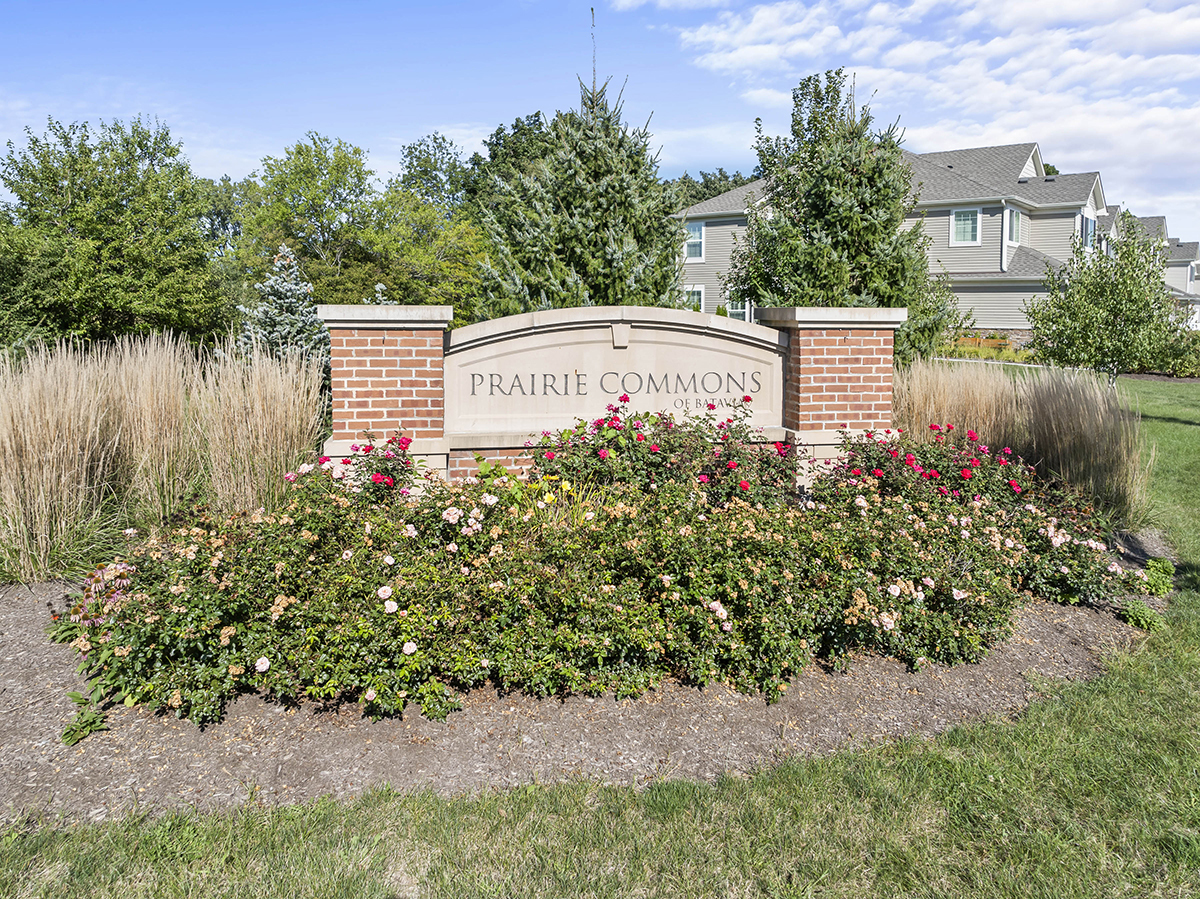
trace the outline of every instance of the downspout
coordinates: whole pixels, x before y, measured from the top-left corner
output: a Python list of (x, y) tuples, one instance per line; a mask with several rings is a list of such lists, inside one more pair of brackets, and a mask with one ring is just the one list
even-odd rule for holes
[(1007, 216), (1007, 201), (1001, 198), (1001, 211), (1000, 270), (1003, 274), (1008, 271), (1007, 254), (1007, 230), (1008, 225)]

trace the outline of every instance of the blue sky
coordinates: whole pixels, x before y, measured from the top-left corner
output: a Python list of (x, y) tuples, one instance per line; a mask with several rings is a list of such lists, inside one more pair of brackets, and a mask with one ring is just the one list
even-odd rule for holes
[(49, 115), (64, 122), (150, 116), (168, 124), (200, 175), (243, 177), (312, 129), (365, 147), (380, 174), (394, 170), (399, 146), (437, 129), (472, 151), (497, 125), (538, 110), (548, 113), (577, 104), (577, 77), (591, 78), (592, 50), (589, 6), (595, 5), (598, 73), (624, 88), (626, 118), (639, 125), (650, 119), (663, 173), (753, 167), (754, 119), (761, 116), (769, 134), (787, 128), (791, 89), (803, 75), (842, 65), (855, 75), (859, 99), (868, 99), (880, 123), (898, 119), (914, 152), (1034, 140), (1062, 171), (1101, 171), (1108, 200), (1124, 202), (1138, 214), (1166, 214), (1172, 237), (1200, 240), (1200, 3), (1111, 0), (914, 0), (821, 0), (751, 3), (729, 0), (503, 0), (426, 3), (399, 2), (285, 3), (0, 2), (0, 141), (22, 142), (26, 125), (41, 133)]

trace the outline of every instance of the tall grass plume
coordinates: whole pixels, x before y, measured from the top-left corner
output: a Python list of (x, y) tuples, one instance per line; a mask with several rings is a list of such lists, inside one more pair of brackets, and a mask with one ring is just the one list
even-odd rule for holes
[(78, 570), (93, 547), (110, 544), (116, 539), (118, 493), (114, 484), (119, 470), (121, 421), (110, 400), (113, 386), (112, 354), (105, 350), (89, 352), (67, 343), (34, 346), (19, 360), (9, 356), (0, 357), (0, 477), (0, 577), (29, 581)]
[(906, 371), (897, 372), (894, 389), (894, 423), (920, 438), (929, 434), (929, 423), (950, 424), (978, 431), (980, 441), (993, 446), (1008, 446), (1037, 468), (1039, 473), (1089, 495), (1130, 528), (1143, 523), (1148, 513), (1149, 467), (1142, 464), (1140, 453), (1140, 414), (1124, 405), (1115, 391), (1094, 373), (1050, 368), (1007, 369), (997, 366), (966, 362), (917, 361)]
[(0, 580), (28, 582), (76, 573), (116, 547), (121, 528), (131, 524), (162, 524), (194, 494), (220, 511), (274, 506), (283, 496), (284, 473), (314, 449), (322, 420), (321, 361), (298, 358), (276, 359), (260, 346), (240, 353), (231, 345), (205, 358), (183, 340), (167, 335), (152, 335), (88, 347), (69, 343), (35, 344), (22, 354), (0, 355), (0, 505)]
[(314, 448), (322, 423), (321, 385), (323, 372), (320, 362), (294, 354), (278, 359), (258, 343), (239, 354), (231, 343), (211, 359), (197, 388), (196, 412), (199, 431), (203, 434), (211, 502), (221, 511), (275, 506), (283, 496), (287, 484), (281, 476)]

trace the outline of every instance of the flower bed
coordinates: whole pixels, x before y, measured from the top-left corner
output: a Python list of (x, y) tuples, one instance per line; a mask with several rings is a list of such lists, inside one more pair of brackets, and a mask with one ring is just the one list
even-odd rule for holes
[(74, 611), (53, 632), (83, 653), (85, 668), (107, 695), (172, 711), (199, 723), (215, 720), (238, 691), (263, 690), (278, 697), (362, 702), (368, 715), (395, 714), (414, 701), (432, 718), (446, 715), (462, 692), (489, 680), (500, 688), (550, 696), (576, 692), (636, 695), (669, 676), (697, 685), (718, 679), (774, 699), (815, 655), (839, 661), (855, 649), (887, 653), (914, 665), (975, 660), (1011, 630), (1016, 606), (1031, 592), (1065, 602), (1100, 599), (1129, 589), (1101, 540), (1100, 521), (1070, 498), (1047, 489), (1019, 459), (939, 429), (940, 441), (918, 447), (896, 433), (845, 441), (845, 460), (817, 477), (809, 496), (795, 493), (796, 450), (783, 445), (755, 445), (742, 408), (727, 418), (684, 419), (629, 412), (622, 404), (595, 421), (543, 438), (532, 478), (517, 481), (495, 468), (457, 485), (415, 478), (404, 440), (364, 445), (346, 460), (323, 459), (290, 475), (290, 500), (279, 514), (197, 515), (192, 525), (148, 537), (90, 579)]

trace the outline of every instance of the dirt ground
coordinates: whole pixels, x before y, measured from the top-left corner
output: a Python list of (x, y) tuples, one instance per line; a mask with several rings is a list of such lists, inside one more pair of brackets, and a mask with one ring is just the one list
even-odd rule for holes
[[(894, 660), (867, 656), (837, 674), (813, 665), (793, 680), (783, 700), (773, 705), (716, 685), (702, 690), (671, 683), (636, 700), (574, 697), (562, 701), (476, 690), (445, 722), (430, 722), (411, 710), (401, 719), (369, 722), (358, 706), (285, 708), (251, 695), (237, 699), (221, 723), (201, 730), (189, 722), (121, 705), (108, 712), (109, 729), (68, 748), (58, 738), (76, 710), (65, 693), (83, 688), (71, 650), (46, 638), (50, 609), (64, 606), (63, 585), (0, 587), (0, 822), (43, 811), (67, 821), (101, 820), (136, 809), (155, 813), (184, 805), (210, 811), (247, 802), (292, 803), (326, 795), (349, 796), (384, 783), (398, 789), (429, 788), (444, 795), (579, 778), (636, 786), (661, 778), (711, 779), (724, 774), (743, 774), (788, 756), (821, 753), (912, 734), (931, 736), (978, 716), (1017, 714), (1030, 702), (1039, 678), (1081, 680), (1101, 674), (1104, 654), (1130, 646), (1140, 634), (1104, 610), (1036, 603), (1021, 611), (1015, 636), (978, 664), (910, 670)], [(1152, 554), (1164, 554), (1158, 540), (1150, 540)], [(1138, 556), (1147, 548), (1133, 540)]]

